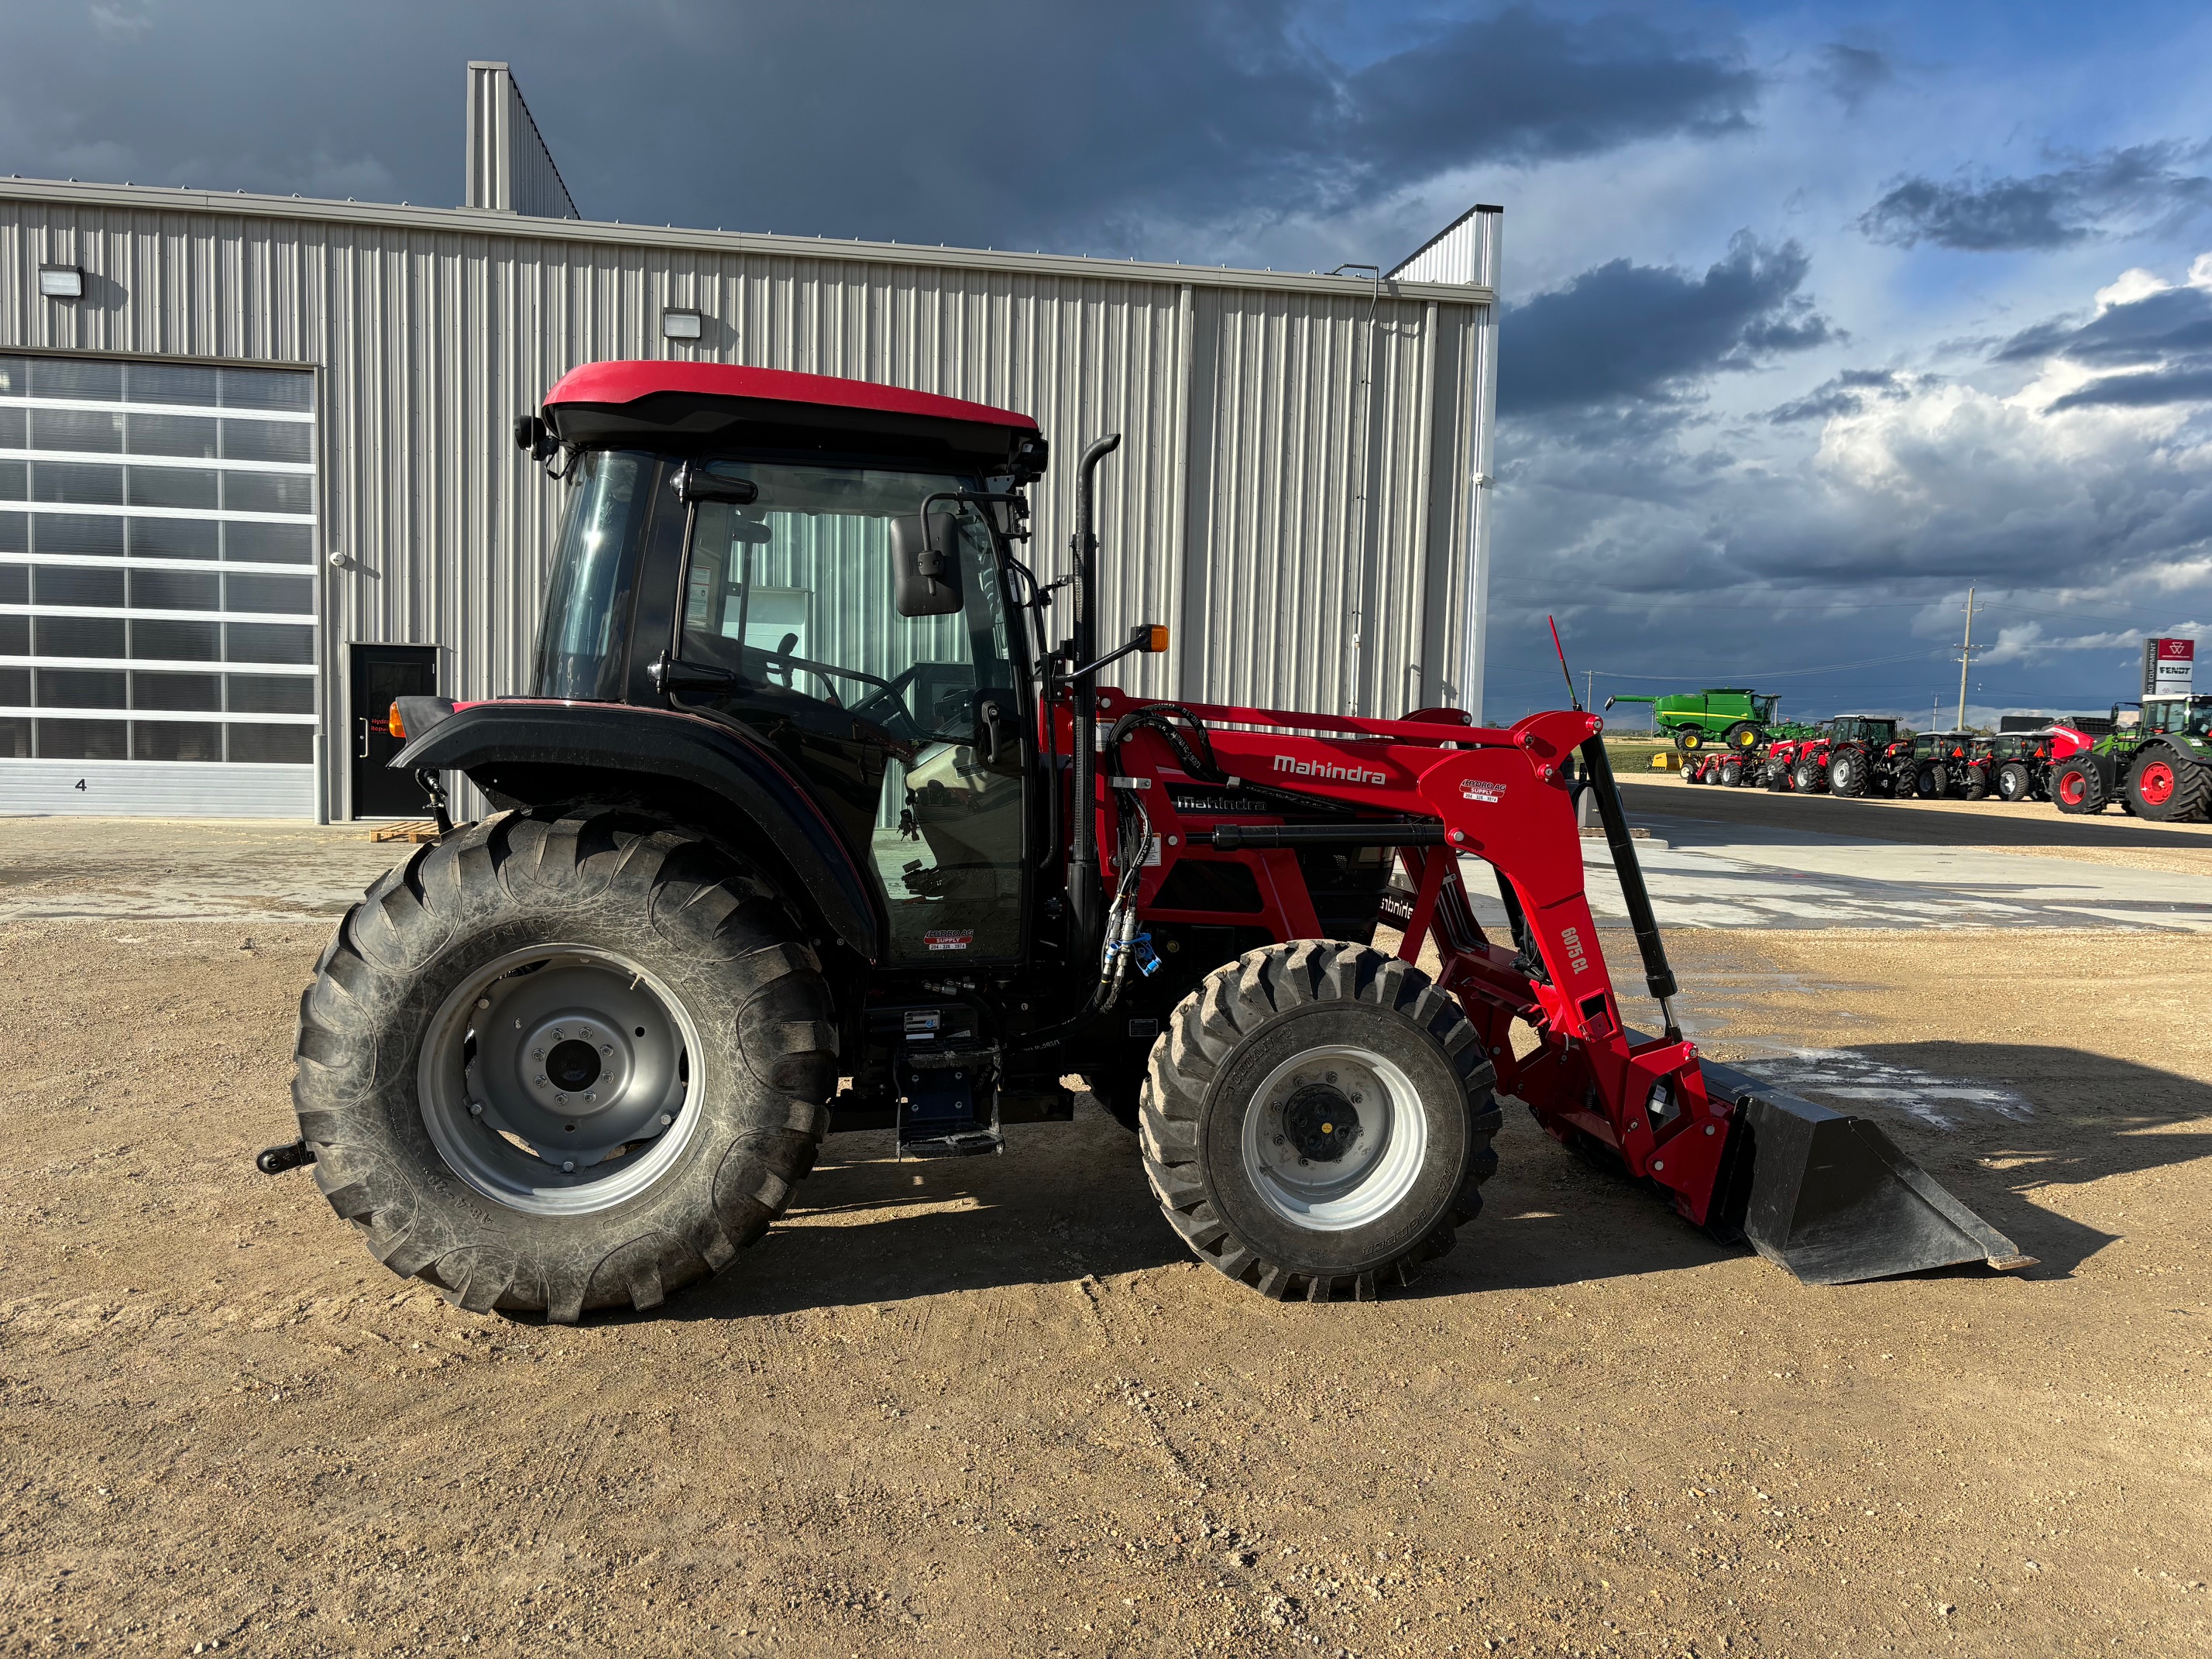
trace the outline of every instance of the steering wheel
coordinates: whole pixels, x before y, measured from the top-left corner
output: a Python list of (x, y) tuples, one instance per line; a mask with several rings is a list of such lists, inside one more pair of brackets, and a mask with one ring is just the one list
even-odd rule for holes
[(853, 712), (911, 741), (926, 741), (931, 734), (915, 720), (902, 694), (916, 680), (922, 665), (916, 662), (889, 681), (870, 678), (878, 689), (854, 707)]

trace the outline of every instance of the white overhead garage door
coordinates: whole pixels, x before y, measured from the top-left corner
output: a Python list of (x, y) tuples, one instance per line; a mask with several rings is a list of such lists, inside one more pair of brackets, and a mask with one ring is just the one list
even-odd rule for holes
[(316, 447), (312, 374), (303, 372), (0, 353), (0, 811), (308, 817), (315, 813), (316, 665), (314, 547)]

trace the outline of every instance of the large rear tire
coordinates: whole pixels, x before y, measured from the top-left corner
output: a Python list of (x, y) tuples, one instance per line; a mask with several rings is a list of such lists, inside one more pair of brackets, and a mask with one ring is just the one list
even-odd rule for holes
[(2099, 769), (2087, 761), (2062, 762), (2051, 773), (2051, 796), (2059, 812), (2073, 815), (2101, 814), (2107, 800)]
[(386, 1267), (433, 1285), (468, 1310), (536, 1310), (566, 1323), (598, 1307), (654, 1307), (671, 1291), (721, 1268), (779, 1217), (827, 1132), (838, 1047), (827, 986), (797, 921), (772, 890), (727, 854), (662, 822), (604, 807), (503, 814), (427, 847), (374, 884), (343, 922), (301, 1000), (293, 1099), (319, 1187)]
[(1855, 750), (1850, 750), (1835, 757), (1829, 763), (1828, 780), (1831, 793), (1843, 798), (1856, 798), (1865, 795), (1868, 788), (1869, 765), (1865, 755)]
[(1824, 769), (1819, 762), (1809, 759), (1798, 761), (1793, 769), (1791, 778), (1793, 788), (1798, 793), (1816, 793), (1820, 790), (1824, 778)]
[(1929, 763), (1919, 766), (1915, 774), (1913, 792), (1917, 799), (1942, 799), (1948, 793), (1949, 781), (1947, 770), (1940, 765)]
[(2125, 783), (2126, 803), (2138, 817), (2151, 822), (2189, 821), (2203, 817), (2208, 799), (2212, 799), (2212, 771), (2186, 757), (2161, 745), (2138, 757)]
[(2033, 788), (2032, 774), (2026, 766), (2017, 762), (2008, 762), (1999, 768), (1995, 780), (1996, 792), (2001, 799), (2008, 803), (2027, 800), (2031, 796)]
[(1182, 1004), (1153, 1048), (1142, 1103), (1141, 1140), (1147, 1177), (1170, 1222), (1204, 1262), (1274, 1298), (1371, 1299), (1383, 1285), (1412, 1283), (1423, 1264), (1452, 1248), (1455, 1227), (1474, 1220), (1497, 1158), (1490, 1144), (1501, 1120), (1491, 1091), (1495, 1073), (1465, 1012), (1418, 969), (1375, 950), (1336, 941), (1304, 940), (1258, 949), (1214, 971)]

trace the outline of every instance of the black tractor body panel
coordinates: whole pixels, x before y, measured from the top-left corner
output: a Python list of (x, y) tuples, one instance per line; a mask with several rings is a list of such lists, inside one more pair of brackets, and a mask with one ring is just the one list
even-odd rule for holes
[(870, 963), (881, 959), (886, 922), (852, 853), (811, 797), (772, 753), (732, 726), (696, 715), (623, 705), (501, 700), (460, 707), (409, 745), (391, 763), (394, 767), (460, 770), (494, 798), (534, 805), (617, 791), (649, 799), (669, 783), (710, 795), (727, 807), (725, 822), (702, 823), (751, 858), (787, 867), (823, 922), (845, 945)]

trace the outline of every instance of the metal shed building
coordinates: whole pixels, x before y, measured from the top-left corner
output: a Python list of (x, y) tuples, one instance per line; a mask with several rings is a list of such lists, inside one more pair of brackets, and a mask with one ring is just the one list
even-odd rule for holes
[(1075, 451), (1101, 430), (1127, 434), (1101, 478), (1104, 624), (1166, 621), (1174, 647), (1122, 677), (1141, 693), (1387, 715), (1441, 702), (1480, 710), (1499, 216), (1480, 208), (1380, 280), (632, 226), (554, 216), (574, 210), (502, 64), (471, 67), (468, 208), (439, 210), (115, 185), (0, 179), (0, 811), (360, 817), (379, 805), (357, 763), (382, 647), (428, 653), (442, 693), (481, 697), (522, 686), (562, 489), (511, 447), (508, 425), (570, 367), (597, 359), (659, 356), (866, 378), (1030, 411), (1063, 458), (1034, 493), (1040, 574), (1065, 567)]

